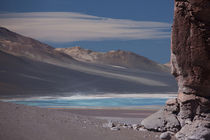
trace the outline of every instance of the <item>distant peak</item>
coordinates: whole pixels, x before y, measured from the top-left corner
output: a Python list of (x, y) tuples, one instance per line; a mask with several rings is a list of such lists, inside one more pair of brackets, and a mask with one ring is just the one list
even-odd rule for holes
[(76, 47), (62, 48), (57, 48), (54, 50), (65, 52), (85, 52), (90, 53), (94, 51), (91, 50), (82, 48), (79, 46), (74, 46)]
[(66, 49), (72, 49), (81, 50), (85, 50), (79, 46), (74, 46), (76, 47), (71, 47)]
[[(129, 51), (121, 50), (112, 50), (110, 51), (109, 51), (105, 54), (113, 54), (126, 55), (126, 54), (129, 55), (136, 55), (136, 56), (138, 55), (134, 53)], [(139, 54), (138, 56), (140, 56)]]
[(111, 50), (107, 52), (110, 53), (115, 53), (124, 52), (126, 51), (120, 50)]

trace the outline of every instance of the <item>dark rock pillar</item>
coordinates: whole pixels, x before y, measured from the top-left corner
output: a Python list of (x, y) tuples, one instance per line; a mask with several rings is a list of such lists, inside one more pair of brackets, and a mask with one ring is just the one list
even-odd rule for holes
[(185, 125), (185, 120), (190, 121), (197, 115), (210, 112), (210, 0), (176, 0), (175, 3), (174, 16), (174, 20), (172, 32), (171, 53), (172, 74), (175, 76), (178, 82), (179, 91), (178, 92), (178, 101), (180, 105), (180, 109), (179, 118), (181, 125)]
[[(176, 78), (178, 82), (178, 87), (179, 87), (177, 99), (172, 100), (168, 101), (166, 105), (162, 110), (148, 118), (142, 121), (142, 125), (143, 125), (148, 129), (149, 121), (157, 119), (159, 123), (152, 126), (150, 125), (150, 130), (173, 131), (175, 132), (180, 131), (175, 135), (179, 139), (210, 139), (210, 71), (210, 0), (175, 0), (174, 17), (174, 21), (172, 30), (171, 45), (171, 59), (172, 73)], [(168, 126), (172, 121), (168, 121), (171, 116), (177, 120), (178, 120), (179, 124), (172, 125)]]

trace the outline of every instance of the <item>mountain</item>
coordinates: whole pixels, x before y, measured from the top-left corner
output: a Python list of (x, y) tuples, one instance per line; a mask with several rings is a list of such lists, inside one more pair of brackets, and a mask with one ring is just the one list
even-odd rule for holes
[(12, 54), (16, 56), (20, 56), (27, 57), (34, 60), (47, 62), (52, 64), (61, 63), (60, 61), (65, 62), (71, 62), (75, 60), (68, 55), (67, 55), (54, 50), (54, 48), (46, 44), (40, 42), (31, 38), (20, 35), (9, 30), (5, 28), (1, 27), (0, 28), (0, 50)]
[(122, 93), (165, 93), (174, 92), (178, 89), (176, 83), (173, 77), (168, 72), (152, 71), (146, 71), (139, 69), (126, 68), (122, 67), (117, 67), (105, 64), (91, 63), (76, 60), (70, 56), (62, 52), (56, 50), (52, 47), (35, 40), (10, 31), (4, 28), (0, 28), (0, 97), (4, 96), (37, 96), (46, 95), (50, 96), (55, 95), (66, 95), (66, 96), (78, 94), (91, 94)]
[[(126, 74), (122, 74), (121, 79), (113, 75), (113, 77), (100, 75), (95, 75), (82, 72), (75, 70), (62, 67), (25, 58), (16, 56), (0, 51), (0, 96), (6, 97), (10, 95), (21, 96), (25, 96), (58, 95), (63, 95), (84, 94), (107, 93), (129, 93), (148, 92), (152, 93), (159, 92), (163, 93), (168, 92), (174, 91), (176, 88), (176, 86), (169, 88), (169, 86), (172, 81), (170, 81), (168, 86), (162, 83), (155, 80), (155, 78), (147, 82), (148, 79), (140, 79), (137, 73), (133, 73), (136, 77), (137, 81), (133, 80), (129, 80), (129, 76), (127, 74), (128, 79), (123, 79)], [(161, 81), (168, 78), (166, 75), (157, 77), (157, 75), (152, 75)], [(140, 83), (138, 79), (142, 81)], [(130, 78), (132, 78), (131, 74)], [(145, 82), (145, 84), (141, 83)]]
[(74, 47), (70, 48), (56, 48), (55, 50), (65, 53), (77, 60), (80, 61), (93, 63), (111, 65), (117, 67), (123, 67), (127, 68), (136, 69), (147, 71), (150, 71), (169, 72), (169, 68), (164, 65), (162, 65), (150, 60), (145, 57), (138, 55), (132, 52), (119, 50), (113, 50), (105, 53), (101, 52), (95, 52), (91, 50), (84, 49), (80, 47)]

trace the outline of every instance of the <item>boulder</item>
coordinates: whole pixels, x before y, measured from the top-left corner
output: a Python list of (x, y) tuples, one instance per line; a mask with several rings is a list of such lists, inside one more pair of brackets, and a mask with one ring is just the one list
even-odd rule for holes
[(110, 130), (115, 131), (119, 131), (121, 129), (118, 127), (113, 127), (111, 128), (110, 129)]
[(175, 136), (177, 139), (182, 140), (209, 140), (210, 138), (210, 130), (209, 125), (210, 127), (210, 122), (207, 121), (197, 120), (192, 123), (193, 124), (188, 124), (183, 127), (182, 128)]
[(149, 130), (157, 131), (162, 132), (168, 131), (177, 132), (180, 128), (180, 124), (177, 118), (176, 119), (176, 115), (168, 112), (163, 109), (162, 109), (148, 117), (141, 122), (141, 125), (145, 126), (143, 127)]
[(174, 134), (174, 133), (167, 131), (168, 132), (161, 133), (160, 138), (161, 139), (166, 140), (170, 140), (172, 135)]

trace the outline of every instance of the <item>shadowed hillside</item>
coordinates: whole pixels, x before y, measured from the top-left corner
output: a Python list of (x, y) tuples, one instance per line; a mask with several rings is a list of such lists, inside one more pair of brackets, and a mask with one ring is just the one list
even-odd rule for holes
[(1, 27), (0, 28), (0, 50), (2, 50), (11, 54), (18, 56), (22, 56), (27, 57), (34, 60), (47, 62), (50, 63), (54, 64), (64, 62), (72, 63), (70, 62), (74, 61), (70, 56), (59, 52), (54, 50), (54, 48), (46, 44), (40, 42), (31, 38), (25, 37), (16, 33), (13, 32), (5, 28)]
[(90, 63), (78, 61), (68, 55), (58, 51), (54, 50), (54, 48), (32, 39), (14, 33), (4, 28), (0, 28), (0, 33), (2, 37), (0, 41), (0, 96), (19, 95), (62, 95), (85, 94), (119, 93), (165, 93), (177, 91), (176, 83), (172, 76), (168, 73), (157, 71), (147, 71), (140, 69), (125, 68), (119, 67), (114, 67), (109, 65), (94, 63)]

